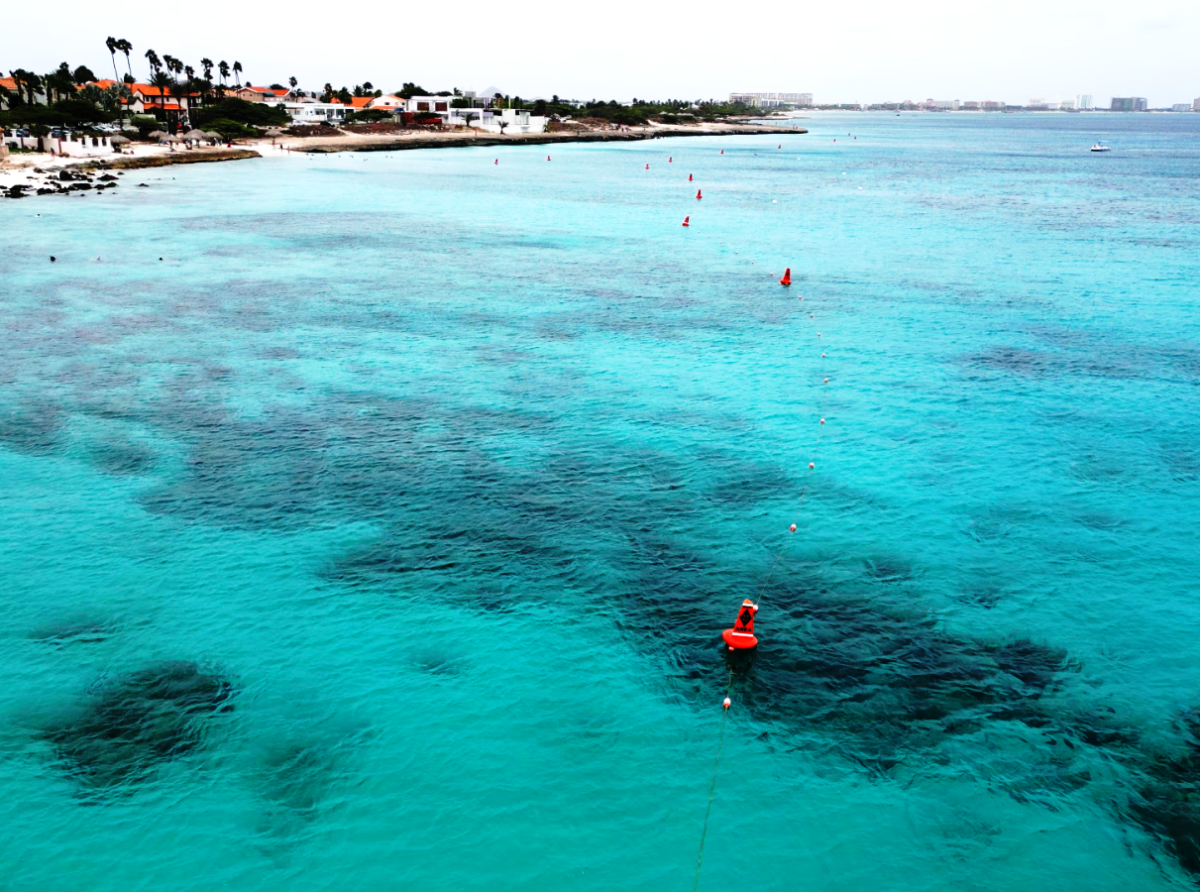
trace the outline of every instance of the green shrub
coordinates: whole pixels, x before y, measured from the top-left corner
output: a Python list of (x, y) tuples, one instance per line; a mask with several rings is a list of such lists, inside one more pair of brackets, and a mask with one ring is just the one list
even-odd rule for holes
[(208, 125), (218, 121), (224, 121), (253, 126), (287, 126), (291, 121), (290, 117), (281, 106), (274, 106), (264, 103), (251, 102), (235, 98), (227, 98), (211, 105), (201, 107), (193, 113), (194, 122), (203, 129), (216, 129)]

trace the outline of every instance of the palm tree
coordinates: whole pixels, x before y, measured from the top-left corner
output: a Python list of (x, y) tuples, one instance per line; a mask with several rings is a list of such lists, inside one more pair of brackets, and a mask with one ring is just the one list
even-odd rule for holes
[[(150, 81), (150, 85), (158, 88), (158, 100), (161, 106), (165, 105), (165, 97), (172, 84), (176, 82), (167, 71), (157, 70)], [(160, 108), (160, 110), (165, 111), (165, 109)]]
[(298, 84), (298, 81), (296, 77), (293, 76), (289, 78), (288, 82), (293, 92), (295, 91)]
[(161, 62), (158, 56), (153, 49), (148, 49), (144, 55), (151, 69), (152, 75), (158, 71), (161, 66)]
[(235, 74), (237, 80), (237, 84), (240, 89), (240, 79), (240, 75), (243, 70), (241, 63), (238, 61), (233, 62), (233, 70)]
[(218, 68), (223, 86), (229, 75), (230, 71), (228, 63), (223, 60), (218, 63)]
[(211, 81), (214, 64), (212, 60), (206, 57), (200, 60), (200, 64), (203, 71), (205, 80)]
[(127, 62), (127, 71), (131, 78), (132, 74), (130, 64), (130, 54), (133, 48), (131, 42), (124, 38), (117, 40), (117, 49), (125, 55)]
[(119, 80), (115, 61), (115, 57), (118, 47), (118, 40), (110, 36), (106, 40), (106, 46), (110, 52), (114, 69), (114, 79)]

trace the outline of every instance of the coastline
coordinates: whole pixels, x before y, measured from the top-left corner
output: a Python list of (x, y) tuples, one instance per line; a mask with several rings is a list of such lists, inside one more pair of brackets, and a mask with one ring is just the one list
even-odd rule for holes
[[(279, 157), (286, 152), (315, 154), (497, 146), (539, 145), (593, 142), (634, 142), (673, 137), (701, 137), (747, 135), (795, 135), (808, 133), (806, 128), (765, 124), (709, 124), (701, 126), (659, 125), (631, 131), (589, 130), (534, 134), (484, 135), (478, 133), (413, 131), (379, 134), (346, 134), (328, 137), (285, 137), (274, 142), (266, 139), (248, 140), (233, 148), (201, 148), (185, 151), (173, 151), (158, 145), (138, 144), (131, 154), (96, 157), (53, 156), (44, 154), (7, 156), (0, 164), (0, 197), (18, 198), (41, 194), (56, 194), (89, 189), (86, 178), (98, 173), (191, 164)], [(69, 189), (62, 186), (66, 169), (76, 173), (82, 182)]]
[(717, 125), (704, 128), (663, 126), (633, 131), (566, 131), (539, 134), (483, 135), (448, 132), (443, 134), (423, 132), (371, 135), (356, 134), (337, 137), (318, 137), (280, 143), (288, 150), (309, 153), (331, 153), (349, 151), (387, 151), (434, 148), (449, 148), (473, 146), (538, 145), (590, 142), (632, 142), (673, 137), (692, 137), (779, 134), (804, 134), (808, 132), (805, 128), (764, 125)]

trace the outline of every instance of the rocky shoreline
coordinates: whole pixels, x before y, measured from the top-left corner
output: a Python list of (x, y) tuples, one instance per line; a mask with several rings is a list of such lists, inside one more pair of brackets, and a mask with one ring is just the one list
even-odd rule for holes
[(772, 130), (760, 125), (744, 125), (719, 130), (669, 129), (664, 128), (645, 131), (563, 131), (556, 133), (476, 136), (478, 135), (453, 133), (423, 137), (398, 136), (394, 138), (376, 137), (368, 141), (364, 139), (330, 139), (319, 144), (289, 146), (291, 151), (317, 154), (353, 151), (391, 151), (415, 149), (518, 145), (543, 145), (559, 143), (598, 142), (632, 142), (674, 137), (694, 137), (744, 135), (790, 135), (808, 133), (804, 128), (777, 128)]

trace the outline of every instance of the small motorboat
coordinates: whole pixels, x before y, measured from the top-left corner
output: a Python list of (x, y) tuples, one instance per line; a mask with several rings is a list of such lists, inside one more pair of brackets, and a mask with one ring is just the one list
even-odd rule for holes
[(1100, 142), (1095, 142), (1097, 143), (1093, 144), (1090, 150), (1092, 152), (1110, 152), (1110, 147)]

